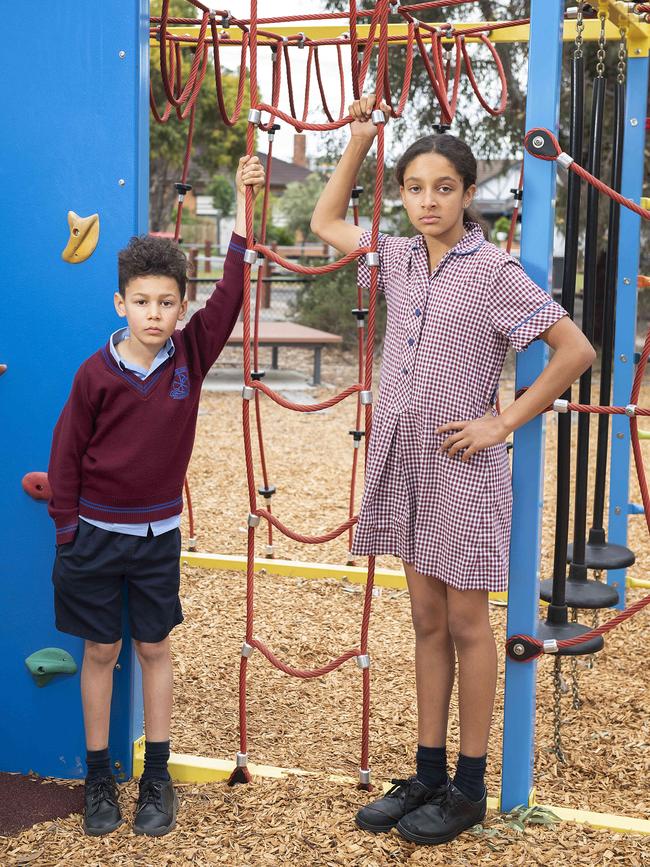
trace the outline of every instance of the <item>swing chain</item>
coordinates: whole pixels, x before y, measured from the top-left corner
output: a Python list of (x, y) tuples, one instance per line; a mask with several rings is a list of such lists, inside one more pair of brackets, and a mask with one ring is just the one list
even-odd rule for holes
[(553, 751), (558, 761), (563, 764), (566, 764), (565, 756), (562, 748), (561, 733), (560, 729), (561, 725), (561, 699), (562, 687), (561, 666), (562, 656), (555, 656), (554, 661), (553, 681), (554, 683), (554, 724)]
[(602, 78), (604, 74), (605, 68), (606, 44), (605, 32), (606, 24), (606, 15), (603, 13), (600, 14), (600, 32), (598, 42), (596, 72), (598, 78)]
[(620, 28), (620, 37), (618, 53), (617, 72), (617, 83), (620, 85), (625, 83), (627, 51), (626, 50), (626, 31), (624, 28)]
[[(582, 704), (579, 693), (578, 674), (578, 660), (576, 656), (571, 656), (571, 678), (572, 700), (572, 706), (574, 710), (579, 710)], [(578, 616), (576, 608), (572, 608), (572, 622), (577, 622)]]
[(576, 22), (576, 32), (574, 56), (576, 58), (582, 57), (583, 53), (583, 43), (584, 21), (583, 16), (584, 12), (583, 5), (583, 0), (579, 0), (578, 4)]

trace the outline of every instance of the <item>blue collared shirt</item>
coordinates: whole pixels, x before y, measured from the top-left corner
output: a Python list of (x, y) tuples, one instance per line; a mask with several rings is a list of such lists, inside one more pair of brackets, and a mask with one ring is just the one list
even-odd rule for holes
[[(121, 357), (116, 348), (117, 344), (129, 337), (129, 330), (127, 326), (112, 333), (109, 342), (110, 351), (117, 364), (123, 369), (131, 371), (142, 380), (148, 377), (169, 358), (173, 356), (175, 352), (173, 341), (169, 338), (152, 362), (148, 370)], [(181, 514), (161, 520), (142, 523), (115, 523), (99, 521), (80, 516), (80, 518), (88, 523), (105, 530), (143, 537), (147, 535), (150, 526), (155, 537), (180, 526)]]

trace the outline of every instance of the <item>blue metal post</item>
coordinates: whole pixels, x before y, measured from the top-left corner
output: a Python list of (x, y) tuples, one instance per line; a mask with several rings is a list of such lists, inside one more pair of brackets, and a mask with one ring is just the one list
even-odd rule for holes
[[(513, 487), (514, 501), (510, 558), (509, 597), (507, 633), (536, 634), (539, 605), (539, 576), (544, 456), (544, 418), (540, 415), (515, 434), (513, 457)], [(504, 811), (528, 802), (533, 786), (533, 758), (535, 715), (536, 663), (518, 663), (507, 660), (506, 671), (501, 807)], [(545, 127), (557, 133), (558, 125), (564, 3), (559, 0), (533, 0), (531, 7), (526, 128)], [(522, 229), (521, 260), (528, 274), (541, 286), (549, 290), (552, 266), (554, 211), (556, 180), (555, 163), (538, 160), (526, 154), (524, 205)], [(547, 350), (543, 343), (535, 343), (517, 359), (516, 388), (528, 386), (538, 377), (546, 362)]]
[[(620, 225), (621, 240), (618, 256), (617, 295), (614, 366), (613, 405), (624, 406), (629, 403), (634, 373), (637, 289), (640, 246), (640, 217), (626, 208), (621, 208)], [(625, 132), (623, 152), (622, 194), (638, 203), (642, 194), (644, 158), (646, 102), (648, 90), (648, 57), (646, 48), (643, 57), (630, 52), (627, 70)], [(614, 415), (612, 419), (612, 432), (610, 466), (608, 541), (614, 544), (627, 545), (629, 483), (630, 465), (630, 426), (627, 417)], [(607, 582), (619, 591), (619, 608), (625, 608), (626, 570), (609, 570)]]
[[(55, 533), (44, 502), (34, 501), (23, 492), (20, 480), (26, 472), (47, 470), (52, 431), (80, 363), (104, 343), (119, 323), (111, 298), (117, 286), (116, 253), (133, 234), (147, 231), (148, 151), (148, 0), (80, 4), (74, 0), (62, 0), (48, 7), (47, 16), (24, 37), (7, 40), (0, 61), (0, 80), (21, 80), (1, 119), (3, 148), (0, 178), (7, 205), (0, 210), (0, 235), (3, 239), (5, 313), (0, 326), (0, 362), (9, 366), (0, 380), (0, 449), (0, 518), (4, 541), (0, 585), (2, 685), (2, 712), (0, 716), (0, 770), (73, 778), (84, 776), (85, 747), (78, 675), (58, 676), (42, 689), (36, 686), (25, 666), (25, 657), (39, 649), (56, 646), (69, 651), (81, 668), (83, 641), (55, 630), (51, 576)], [(127, 635), (114, 681), (111, 754), (119, 772), (131, 775), (133, 738), (141, 733), (141, 699), (136, 698), (138, 675)], [(69, 236), (67, 217), (69, 209), (83, 216), (100, 213), (100, 240), (94, 253), (85, 263), (70, 265), (60, 258)], [(13, 33), (24, 32), (24, 16), (20, 3), (3, 12), (4, 25)], [(25, 38), (29, 43), (29, 61), (25, 63)]]

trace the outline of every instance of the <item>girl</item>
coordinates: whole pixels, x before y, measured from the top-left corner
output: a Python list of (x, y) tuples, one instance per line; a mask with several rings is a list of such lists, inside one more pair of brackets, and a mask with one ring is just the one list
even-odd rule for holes
[[(364, 493), (352, 551), (356, 555), (389, 554), (402, 558), (408, 584), (415, 635), (418, 744), (415, 775), (400, 781), (382, 798), (361, 809), (355, 819), (360, 828), (378, 833), (394, 827), (411, 842), (434, 844), (447, 842), (485, 817), (487, 791), (484, 782), (487, 748), (496, 684), (497, 656), (488, 613), (488, 592), (507, 589), (511, 512), (511, 483), (505, 441), (508, 435), (543, 411), (594, 361), (594, 350), (562, 308), (529, 279), (517, 260), (487, 241), (469, 209), (476, 187), (476, 161), (466, 143), (448, 134), (423, 137), (410, 146), (395, 166), (402, 201), (416, 233), (413, 237), (379, 236), (379, 286), (386, 296), (388, 315), (379, 395), (369, 447)], [(366, 95), (351, 106), (351, 138), (314, 211), (311, 227), (320, 238), (345, 253), (370, 244), (370, 233), (345, 220), (354, 181), (377, 131), (370, 119), (376, 97)], [(540, 337), (555, 351), (552, 360), (531, 387), (499, 416), (494, 408), (500, 374), (509, 344), (518, 352)], [(448, 778), (445, 747), (450, 699), (458, 654), (459, 685), (460, 753), (453, 781)], [(371, 271), (363, 262), (359, 267), (359, 283), (368, 289)]]

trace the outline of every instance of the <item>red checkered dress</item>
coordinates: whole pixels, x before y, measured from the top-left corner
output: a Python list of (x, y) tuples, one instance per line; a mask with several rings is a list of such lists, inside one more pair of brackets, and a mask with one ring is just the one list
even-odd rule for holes
[[(510, 470), (505, 443), (482, 450), (465, 463), (439, 450), (446, 435), (434, 433), (445, 422), (479, 418), (494, 406), (501, 372), (509, 344), (518, 352), (567, 313), (528, 277), (517, 260), (486, 240), (478, 224), (469, 224), (465, 236), (445, 255), (430, 276), (424, 238), (379, 236), (380, 271), (379, 284), (386, 297), (388, 313), (380, 387), (369, 445), (365, 485), (352, 551), (355, 555), (392, 554), (413, 565), (421, 573), (435, 577), (457, 589), (505, 590), (507, 586), (512, 499)], [(359, 267), (359, 284), (368, 289), (371, 271), (362, 260)], [(363, 232), (359, 246), (370, 245), (370, 232)]]

